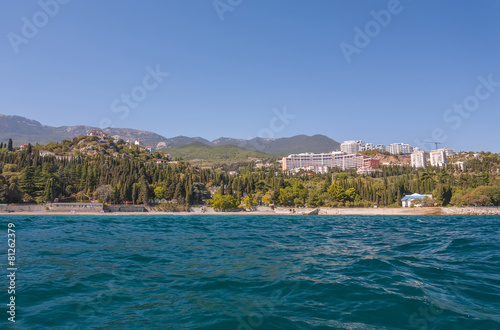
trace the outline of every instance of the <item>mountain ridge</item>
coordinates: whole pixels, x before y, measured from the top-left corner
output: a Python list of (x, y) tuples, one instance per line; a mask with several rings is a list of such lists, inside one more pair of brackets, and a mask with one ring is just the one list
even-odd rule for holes
[[(290, 137), (270, 139), (257, 137), (249, 140), (223, 137), (210, 141), (201, 137), (190, 137), (181, 135), (169, 138), (149, 131), (126, 128), (107, 128), (102, 131), (125, 140), (140, 140), (144, 145), (151, 146), (161, 149), (176, 147), (198, 142), (211, 146), (233, 145), (247, 149), (274, 155), (286, 155), (291, 153), (310, 152), (329, 152), (339, 148), (340, 143), (324, 135), (317, 134), (312, 136), (298, 135)], [(57, 142), (80, 135), (84, 135), (88, 132), (99, 128), (85, 125), (65, 126), (56, 127), (42, 124), (35, 120), (15, 115), (6, 115), (0, 114), (0, 141), (6, 142), (11, 137), (15, 146), (24, 143), (39, 144), (46, 144), (52, 141)]]

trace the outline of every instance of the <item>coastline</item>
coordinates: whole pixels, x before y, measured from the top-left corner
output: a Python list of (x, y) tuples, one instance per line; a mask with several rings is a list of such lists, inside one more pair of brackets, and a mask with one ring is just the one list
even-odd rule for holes
[(121, 216), (167, 215), (243, 215), (307, 215), (310, 211), (318, 210), (318, 215), (378, 215), (376, 216), (413, 215), (425, 216), (434, 215), (500, 215), (500, 208), (476, 207), (433, 207), (411, 208), (308, 208), (287, 208), (279, 207), (274, 209), (268, 208), (262, 210), (218, 212), (206, 207), (206, 212), (202, 213), (200, 208), (192, 208), (190, 212), (104, 212), (60, 211), (28, 211), (0, 212), (0, 216), (5, 215), (86, 215)]

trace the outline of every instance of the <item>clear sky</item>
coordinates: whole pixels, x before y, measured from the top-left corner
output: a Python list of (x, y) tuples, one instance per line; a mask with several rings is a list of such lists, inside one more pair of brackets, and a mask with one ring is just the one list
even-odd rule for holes
[(222, 136), (240, 138), (324, 134), (338, 141), (356, 139), (385, 144), (400, 142), (426, 147), (415, 140), (436, 140), (457, 150), (500, 151), (499, 135), (500, 111), (500, 1), (424, 0), (378, 1), (300, 0), (157, 0), (141, 1), (119, 0), (66, 0), (14, 1), (0, 2), (0, 114), (25, 116), (51, 126), (76, 125), (99, 125), (149, 130), (167, 137), (180, 135), (199, 136), (212, 140)]

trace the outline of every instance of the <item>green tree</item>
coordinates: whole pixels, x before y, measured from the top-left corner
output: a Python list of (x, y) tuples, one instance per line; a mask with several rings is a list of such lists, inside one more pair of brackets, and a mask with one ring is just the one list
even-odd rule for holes
[(9, 138), (8, 142), (7, 151), (11, 151), (9, 152), (13, 151), (13, 142), (11, 138)]
[(240, 207), (247, 209), (249, 209), (253, 206), (257, 205), (258, 203), (256, 199), (255, 200), (254, 195), (248, 194), (246, 196), (245, 195), (241, 201)]
[(140, 189), (138, 199), (144, 206), (149, 205), (149, 188), (147, 182), (143, 181), (142, 181), (140, 185)]
[(361, 199), (359, 195), (354, 188), (350, 188), (345, 191), (345, 193), (346, 199), (351, 202), (353, 202), (357, 201)]
[(272, 204), (274, 196), (273, 192), (269, 190), (269, 191), (266, 192), (262, 198), (262, 202), (265, 206), (266, 205)]
[(36, 171), (37, 168), (33, 166), (26, 166), (21, 172), (21, 176), (19, 181), (19, 185), (21, 192), (22, 192), (29, 195), (33, 197), (35, 195), (36, 189), (35, 175)]
[(165, 188), (163, 187), (157, 187), (154, 189), (155, 199), (156, 199), (160, 200), (165, 199)]
[(306, 201), (306, 205), (310, 207), (319, 207), (323, 205), (323, 201), (321, 197), (319, 192), (316, 190), (311, 190)]
[(327, 191), (330, 196), (335, 200), (339, 202), (344, 203), (350, 199), (347, 195), (345, 190), (340, 186), (334, 183), (332, 183), (328, 189)]
[(108, 202), (109, 201), (113, 192), (113, 189), (111, 185), (100, 185), (94, 192), (93, 196), (95, 196), (93, 197), (99, 201), (106, 202)]
[(226, 195), (216, 194), (210, 201), (210, 205), (213, 209), (217, 211), (221, 210), (222, 211), (226, 211), (230, 209), (234, 209), (238, 207), (239, 203), (238, 199), (235, 196), (231, 195)]
[(54, 180), (55, 179), (51, 178), (47, 180), (42, 198), (44, 202), (45, 201), (47, 202), (51, 202), (54, 200), (55, 196), (55, 187)]

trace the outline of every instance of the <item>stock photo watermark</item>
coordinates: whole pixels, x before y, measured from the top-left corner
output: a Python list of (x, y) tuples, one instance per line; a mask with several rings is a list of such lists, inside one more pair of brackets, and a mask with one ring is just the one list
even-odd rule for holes
[[(78, 303), (76, 310), (78, 317), (83, 318), (95, 317), (97, 314), (101, 313), (113, 303), (121, 296), (132, 296), (136, 294), (135, 287), (130, 285), (144, 285), (144, 276), (140, 276), (153, 272), (143, 265), (138, 265), (136, 271), (132, 272), (125, 268), (119, 268), (113, 264), (109, 269), (112, 279), (101, 283), (101, 290), (99, 294), (87, 298), (83, 301)], [(75, 322), (71, 322), (66, 325), (65, 330), (72, 330), (79, 329), (83, 326)], [(155, 273), (156, 277), (161, 274)]]
[[(274, 290), (270, 298), (263, 301), (256, 301), (250, 306), (248, 306), (247, 316), (244, 318), (241, 317), (237, 319), (239, 326), (238, 324), (237, 330), (250, 330), (261, 327), (264, 325), (265, 318), (274, 314), (277, 305), (281, 305), (286, 303), (286, 293), (278, 290)], [(289, 286), (289, 293), (293, 292), (299, 289), (300, 285), (298, 281)]]
[(386, 8), (378, 11), (373, 10), (369, 12), (373, 19), (364, 24), (364, 28), (360, 28), (359, 26), (355, 26), (353, 30), (355, 32), (352, 43), (342, 42), (339, 45), (341, 51), (344, 56), (347, 63), (351, 63), (353, 55), (359, 55), (363, 49), (367, 47), (371, 42), (375, 38), (381, 33), (383, 29), (389, 26), (394, 16), (398, 15), (403, 12), (404, 8), (400, 0), (389, 0), (387, 4)]
[(13, 50), (17, 55), (20, 51), (20, 46), (28, 44), (30, 40), (36, 37), (41, 29), (45, 27), (50, 21), (53, 18), (59, 13), (62, 5), (68, 4), (71, 0), (41, 0), (37, 3), (41, 10), (36, 11), (30, 18), (24, 16), (21, 18), (22, 24), (20, 31), (20, 33), (10, 32), (6, 35), (9, 41)]
[[(122, 94), (119, 98), (114, 99), (111, 104), (110, 108), (113, 113), (117, 114), (120, 120), (124, 120), (128, 118), (130, 111), (138, 108), (139, 104), (143, 102), (147, 97), (148, 93), (158, 88), (165, 78), (169, 76), (169, 73), (161, 71), (160, 65), (156, 65), (154, 69), (149, 65), (145, 69), (147, 73), (142, 79), (141, 83), (131, 88), (130, 92)], [(102, 129), (113, 127), (113, 121), (109, 118), (103, 118), (100, 122), (99, 127)]]
[[(275, 108), (272, 111), (274, 115), (269, 121), (268, 126), (263, 128), (258, 132), (257, 137), (263, 139), (274, 139), (276, 133), (282, 132), (286, 127), (290, 125), (291, 120), (295, 119), (297, 115), (286, 112), (288, 111), (285, 105), (281, 111)], [(260, 139), (253, 139), (252, 137), (248, 137), (248, 141), (251, 143), (254, 148), (262, 147)]]
[(235, 8), (236, 8), (241, 5), (244, 1), (245, 0), (213, 0), (213, 5), (214, 9), (218, 16), (221, 21), (224, 21), (224, 15), (228, 12), (233, 12)]
[[(469, 118), (472, 114), (480, 109), (481, 102), (488, 100), (496, 91), (500, 86), (500, 81), (494, 81), (491, 73), (487, 77), (479, 76), (477, 78), (479, 82), (475, 87), (474, 92), (464, 98), (462, 102), (456, 103), (445, 111), (442, 117), (444, 122), (449, 125), (448, 129), (455, 131), (462, 127), (464, 120)], [(422, 140), (416, 139), (415, 144), (422, 149), (432, 149), (432, 146), (435, 142), (440, 143), (444, 143), (448, 138), (446, 130), (441, 127), (435, 127), (430, 134), (430, 139), (434, 142), (427, 142), (428, 138)]]
[(443, 312), (443, 310), (438, 308), (435, 304), (431, 303), (426, 306), (419, 307), (418, 311), (411, 314), (409, 318), (409, 324), (412, 326), (420, 327), (421, 330), (427, 329), (428, 325), (436, 320), (437, 316), (441, 315)]
[(16, 261), (16, 232), (14, 223), (8, 223), (7, 236), (8, 253), (7, 258), (8, 262), (7, 273), (7, 277), (9, 281), (9, 284), (7, 288), (7, 292), (9, 296), (9, 302), (7, 305), (8, 309), (7, 311), (8, 317), (8, 321), (15, 323), (16, 313), (16, 274), (17, 270)]

